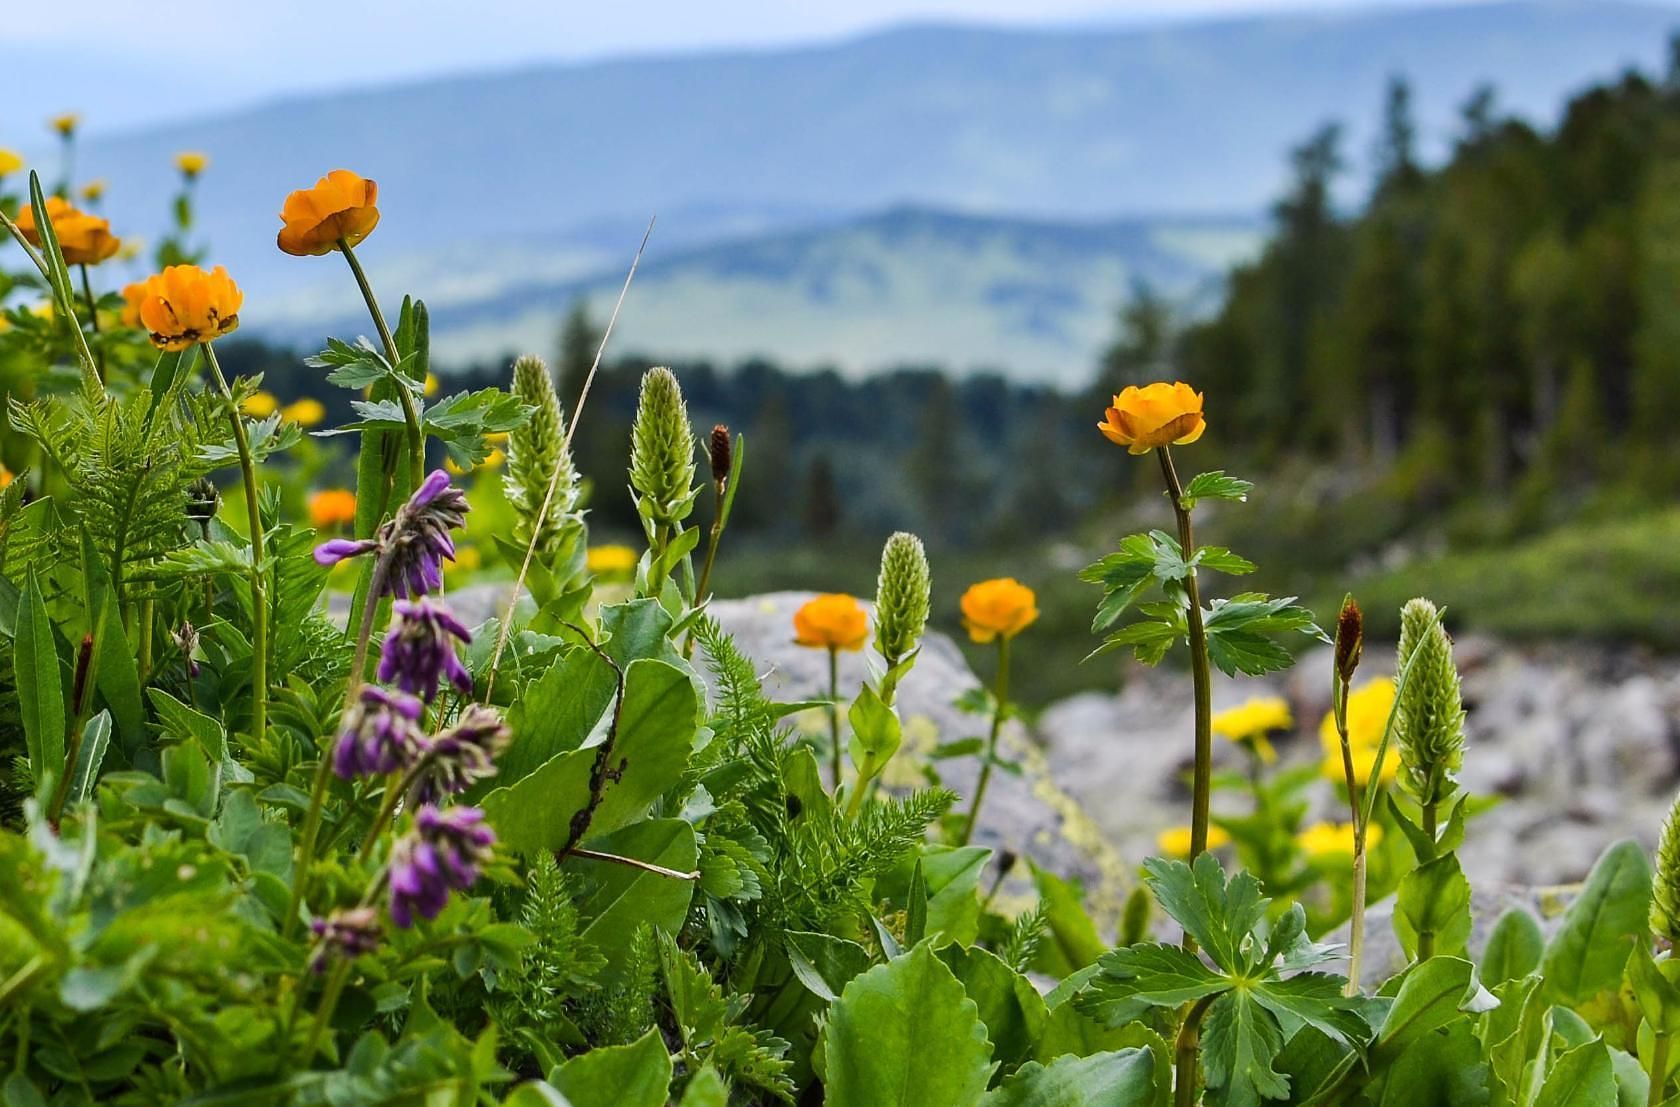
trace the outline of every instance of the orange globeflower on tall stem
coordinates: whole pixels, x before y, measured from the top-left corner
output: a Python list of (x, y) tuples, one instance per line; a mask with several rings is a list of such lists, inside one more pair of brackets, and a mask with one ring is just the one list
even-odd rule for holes
[[(65, 262), (70, 265), (96, 265), (115, 255), (121, 247), (121, 240), (111, 234), (108, 220), (79, 210), (62, 197), (51, 196), (46, 199), (46, 212), (56, 233)], [(33, 205), (25, 204), (21, 208), (15, 221), (18, 228), (33, 246), (43, 247)]]
[(354, 493), (345, 489), (322, 489), (311, 494), (308, 503), (311, 525), (318, 530), (350, 525), (354, 523), (356, 512), (356, 501)]
[(1012, 640), (1038, 618), (1034, 591), (1012, 578), (997, 578), (974, 584), (966, 590), (960, 601), (963, 623), (973, 642), (983, 644), (995, 642), (998, 648), (990, 730), (971, 808), (957, 844), (966, 845), (972, 836), (997, 758), (996, 749), (1002, 724), (1009, 714), (1009, 683), (1010, 649)]
[(1112, 441), (1127, 448), (1133, 455), (1174, 444), (1191, 444), (1200, 438), (1206, 426), (1203, 416), (1203, 396), (1184, 383), (1155, 382), (1142, 388), (1130, 385), (1113, 397), (1112, 405), (1106, 409), (1104, 422), (1098, 424), (1099, 430)]
[(146, 279), (138, 295), (140, 320), (155, 347), (167, 351), (180, 351), (199, 345), (214, 383), (225, 404), (241, 469), (251, 550), (252, 644), (251, 680), (252, 688), (251, 734), (260, 743), (266, 734), (268, 635), (263, 530), (255, 465), (243, 419), (214, 351), (212, 341), (236, 329), (244, 295), (221, 265), (208, 272), (195, 265), (178, 265)]
[[(377, 183), (346, 169), (334, 169), (309, 188), (294, 191), (285, 198), (280, 215), (283, 225), (277, 236), (278, 249), (295, 256), (319, 256), (338, 250), (343, 254), (358, 285), (381, 340), (386, 359), (395, 367), (402, 360), (390, 329), (354, 249), (376, 228), (380, 218)], [(404, 415), (411, 485), (418, 489), (424, 477), (424, 437), (416, 402), (406, 389), (394, 390)], [(394, 476), (395, 458), (387, 463), (387, 482)]]
[(867, 640), (869, 630), (867, 613), (859, 602), (849, 594), (830, 593), (820, 595), (802, 605), (793, 616), (796, 644), (804, 647), (827, 649), (829, 664), (829, 711), (833, 784), (838, 789), (842, 772), (840, 736), (838, 682), (838, 656), (841, 651), (860, 651)]

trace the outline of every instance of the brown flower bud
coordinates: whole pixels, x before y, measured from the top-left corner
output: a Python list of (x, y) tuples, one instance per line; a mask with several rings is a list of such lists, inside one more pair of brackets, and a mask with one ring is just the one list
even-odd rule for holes
[(1361, 659), (1363, 643), (1363, 613), (1350, 593), (1344, 600), (1338, 616), (1335, 636), (1334, 657), (1335, 670), (1339, 680), (1346, 684), (1350, 684)]
[(732, 444), (729, 430), (725, 424), (716, 424), (711, 432), (709, 442), (709, 453), (711, 470), (713, 481), (721, 490), (726, 484), (732, 469)]

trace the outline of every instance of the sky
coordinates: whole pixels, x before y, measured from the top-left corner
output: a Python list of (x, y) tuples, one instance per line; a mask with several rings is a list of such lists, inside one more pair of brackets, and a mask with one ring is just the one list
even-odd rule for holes
[(1027, 25), (1170, 20), (1291, 10), (1330, 10), (1391, 4), (1391, 0), (625, 0), (607, 4), (567, 0), (160, 0), (78, 0), (75, 20), (0, 20), (0, 56), (6, 57), (6, 105), (0, 120), (0, 146), (37, 147), (43, 139), (43, 119), (62, 110), (80, 111), (89, 132), (123, 130), (187, 116), (208, 114), (290, 94), (548, 61), (822, 41), (922, 19)]

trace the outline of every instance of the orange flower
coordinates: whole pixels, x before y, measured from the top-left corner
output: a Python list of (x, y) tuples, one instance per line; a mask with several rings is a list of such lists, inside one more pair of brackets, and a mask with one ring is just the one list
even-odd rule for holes
[(807, 602), (796, 611), (793, 618), (796, 644), (807, 647), (852, 651), (861, 650), (868, 636), (868, 615), (855, 598), (847, 594), (823, 594)]
[(1098, 428), (1110, 440), (1138, 455), (1170, 444), (1189, 444), (1200, 438), (1206, 428), (1203, 413), (1203, 396), (1184, 383), (1155, 382), (1142, 388), (1130, 385), (1115, 397)]
[(124, 327), (138, 328), (142, 327), (140, 307), (146, 293), (147, 282), (143, 280), (128, 284), (123, 288), (121, 294), (126, 302), (121, 315), (121, 322)]
[(318, 530), (353, 524), (356, 514), (356, 501), (353, 492), (343, 489), (329, 489), (313, 492), (309, 498), (308, 507), (311, 525)]
[(281, 214), (284, 225), (276, 239), (281, 251), (297, 256), (323, 255), (339, 247), (341, 241), (353, 246), (362, 241), (378, 224), (377, 184), (348, 170), (336, 169), (318, 181), (312, 188), (295, 191), (287, 196)]
[[(111, 234), (107, 220), (78, 210), (62, 198), (54, 196), (46, 199), (46, 212), (58, 237), (66, 264), (95, 265), (115, 255), (121, 246), (120, 240)], [(38, 247), (42, 245), (32, 205), (24, 205), (19, 212), (16, 221), (18, 228), (31, 243)]]
[(243, 295), (221, 265), (209, 272), (191, 264), (170, 267), (146, 280), (140, 303), (141, 320), (155, 346), (168, 351), (184, 350), (197, 343), (209, 341), (236, 330)]
[(0, 464), (0, 490), (7, 487), (14, 481), (14, 474), (2, 464)]
[(974, 584), (963, 595), (960, 602), (964, 625), (975, 643), (990, 643), (998, 638), (1011, 639), (1036, 620), (1039, 614), (1034, 591), (1011, 578), (998, 578)]

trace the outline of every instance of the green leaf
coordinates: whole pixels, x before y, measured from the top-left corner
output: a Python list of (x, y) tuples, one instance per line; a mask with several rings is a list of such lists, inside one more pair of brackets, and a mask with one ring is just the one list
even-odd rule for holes
[(848, 743), (848, 750), (854, 766), (862, 768), (867, 760), (872, 771), (876, 771), (895, 754), (902, 742), (902, 728), (896, 713), (883, 701), (873, 685), (865, 684), (848, 710), (847, 717), (852, 733)]
[(678, 1107), (728, 1107), (729, 1097), (728, 1089), (722, 1078), (711, 1065), (707, 1064), (701, 1067), (690, 1080)]
[(921, 861), (919, 857), (915, 862), (909, 885), (906, 901), (905, 943), (911, 945), (919, 944), (926, 935), (928, 906), (927, 886)]
[(1222, 865), (1210, 852), (1198, 856), (1193, 867), (1181, 861), (1152, 858), (1145, 861), (1146, 881), (1164, 910), (1228, 973), (1240, 973), (1246, 965), (1239, 948), (1263, 916), (1267, 905), (1256, 877), (1245, 871), (1238, 872), (1227, 881)]
[(1252, 482), (1228, 476), (1221, 469), (1197, 474), (1185, 486), (1180, 499), (1186, 510), (1193, 508), (1199, 499), (1217, 499), (1242, 502), (1246, 500), (1253, 487)]
[(1225, 548), (1217, 546), (1204, 546), (1197, 549), (1191, 560), (1193, 565), (1232, 575), (1245, 575), (1256, 571), (1257, 565)]
[(1074, 1006), (1111, 1029), (1139, 1019), (1150, 1007), (1175, 1007), (1224, 992), (1232, 986), (1232, 980), (1209, 969), (1197, 956), (1179, 947), (1152, 942), (1109, 950), (1098, 962), (1102, 972), (1075, 996)]
[(1417, 867), (1400, 881), (1393, 921), (1396, 933), (1408, 958), (1417, 958), (1419, 934), (1430, 933), (1435, 936), (1435, 949), (1438, 954), (1459, 955), (1465, 951), (1471, 930), (1470, 887), (1455, 854), (1447, 853)]
[(31, 771), (38, 788), (64, 771), (66, 714), (62, 674), (54, 638), (54, 632), (36, 574), (31, 570), (26, 578), (18, 617), (13, 656), (14, 676)]
[(795, 975), (810, 992), (827, 1001), (835, 1000), (850, 980), (868, 969), (870, 962), (869, 952), (857, 943), (824, 933), (789, 931), (784, 934), (784, 946)]
[(550, 1081), (573, 1107), (664, 1107), (673, 1071), (671, 1060), (658, 1029), (654, 1028), (629, 1045), (598, 1047), (567, 1060), (550, 1077)]
[(961, 983), (967, 996), (974, 1001), (993, 1047), (993, 1057), (1008, 1069), (1032, 1058), (1034, 1046), (1049, 1020), (1049, 1012), (1042, 997), (1029, 979), (1013, 970), (995, 954), (979, 947), (952, 945), (940, 950), (938, 955)]
[(1209, 1089), (1222, 1092), (1221, 1102), (1227, 1107), (1257, 1107), (1263, 1098), (1283, 1098), (1290, 1092), (1287, 1079), (1273, 1069), (1273, 1062), (1284, 1047), (1284, 1036), (1274, 1017), (1245, 992), (1231, 991), (1221, 996), (1207, 1011), (1203, 1025), (1203, 1060)]
[(1084, 1107), (1098, 1103), (1108, 1107), (1149, 1107), (1156, 1103), (1162, 1090), (1156, 1088), (1153, 1058), (1148, 1050), (1134, 1048), (1084, 1057), (1062, 1057), (1048, 1065), (1030, 1062), (981, 1099), (981, 1107)]
[(85, 723), (68, 796), (72, 803), (90, 799), (111, 740), (112, 723), (109, 711), (103, 710)]
[(1295, 603), (1295, 597), (1269, 597), (1255, 593), (1248, 593), (1229, 599), (1217, 599), (1212, 602), (1205, 619), (1210, 660), (1227, 675), (1261, 675), (1286, 668), (1294, 662), (1289, 651), (1273, 640), (1273, 636), (1289, 632), (1297, 632), (1328, 644), (1330, 640), (1315, 623), (1311, 612)]
[(1490, 934), (1481, 960), (1480, 975), (1485, 985), (1490, 988), (1526, 976), (1539, 967), (1544, 948), (1544, 937), (1539, 924), (1532, 914), (1522, 907), (1511, 907), (1500, 916)]
[(1595, 1039), (1563, 1053), (1552, 1066), (1534, 1102), (1534, 1107), (1617, 1107), (1617, 1089), (1614, 1071), (1608, 1048), (1601, 1040)]
[(181, 702), (162, 689), (149, 687), (148, 694), (160, 724), (160, 738), (167, 742), (193, 740), (200, 744), (212, 759), (219, 762), (225, 760), (228, 754), (226, 730), (219, 721)]
[(1670, 977), (1680, 966), (1669, 959), (1659, 966), (1645, 943), (1636, 941), (1626, 965), (1627, 980), (1638, 1003), (1640, 1011), (1655, 1033), (1672, 1034), (1680, 1032), (1680, 988)]
[(1064, 977), (1097, 961), (1108, 947), (1084, 908), (1081, 892), (1078, 886), (1040, 867), (1029, 858), (1028, 862), (1041, 906), (1046, 912), (1049, 940), (1042, 944), (1033, 966), (1038, 970), (1059, 977)]
[[(934, 937), (939, 944), (951, 941), (971, 945), (978, 937), (980, 909), (979, 885), (992, 851), (986, 847), (927, 845), (915, 858), (913, 864), (921, 867), (927, 900), (926, 936)], [(878, 896), (891, 902), (909, 904), (910, 881), (902, 868), (882, 879), (877, 889)], [(916, 944), (907, 935), (905, 945)]]
[(1379, 1107), (1481, 1107), (1490, 1101), (1487, 1066), (1483, 1063), (1473, 1024), (1469, 1019), (1459, 1018), (1441, 1031), (1427, 1034), (1411, 1042), (1386, 1071)]
[[(585, 923), (581, 938), (600, 951), (607, 961), (607, 979), (623, 971), (636, 930), (643, 924), (674, 934), (685, 921), (694, 889), (693, 883), (619, 864), (573, 857), (567, 859), (563, 868), (582, 877), (590, 889), (578, 908)], [(591, 842), (594, 849), (684, 872), (695, 870), (698, 852), (692, 826), (679, 818), (643, 821)]]
[(99, 622), (99, 641), (96, 645), (98, 657), (95, 680), (97, 688), (111, 712), (113, 720), (129, 748), (137, 748), (144, 740), (144, 712), (141, 695), (141, 685), (135, 654), (126, 638), (114, 591), (106, 587), (101, 593), (101, 603), (105, 610)]
[(1342, 996), (1344, 978), (1316, 972), (1299, 972), (1292, 976), (1256, 982), (1251, 985), (1252, 996), (1286, 1027), (1293, 1029), (1298, 1024), (1309, 1026), (1342, 1045), (1361, 1051), (1368, 1031), (1366, 1022)]
[(1393, 1057), (1413, 1041), (1448, 1024), (1465, 1013), (1476, 1013), (1490, 1009), (1498, 1002), (1479, 984), (1474, 966), (1461, 958), (1442, 956), (1417, 964), (1406, 973), (1385, 1018), (1374, 1046), (1385, 1056)]
[(1625, 963), (1634, 941), (1647, 942), (1651, 871), (1644, 849), (1635, 842), (1625, 839), (1610, 846), (1595, 864), (1580, 894), (1567, 910), (1561, 926), (1547, 947), (1542, 962), (1548, 996), (1553, 1000), (1577, 1008), (1602, 992), (1619, 987)]
[(830, 1107), (970, 1107), (981, 1099), (992, 1073), (991, 1048), (975, 1003), (966, 996), (958, 980), (925, 943), (853, 979), (831, 1007), (822, 1040), (826, 1062), (825, 1103)]

